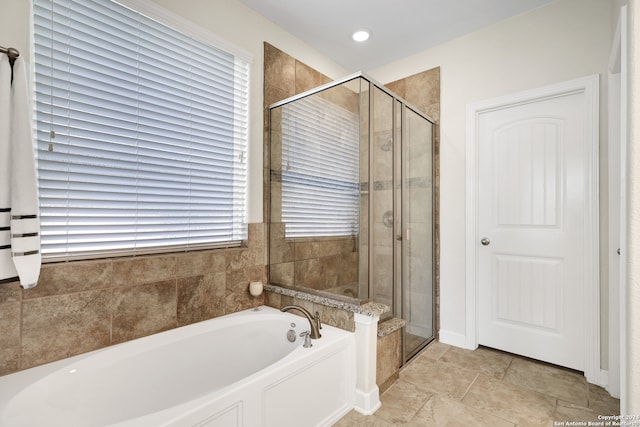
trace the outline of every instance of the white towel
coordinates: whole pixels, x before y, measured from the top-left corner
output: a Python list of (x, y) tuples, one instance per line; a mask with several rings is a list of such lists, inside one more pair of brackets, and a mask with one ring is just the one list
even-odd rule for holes
[[(13, 67), (13, 81), (11, 85), (9, 112), (9, 124), (10, 178), (9, 182), (4, 181), (0, 186), (5, 187), (9, 184), (10, 200), (10, 240), (12, 261), (23, 288), (30, 288), (36, 286), (39, 277), (41, 264), (40, 243), (40, 228), (38, 202), (36, 166), (33, 139), (29, 91), (27, 86), (26, 67), (22, 58), (16, 58)], [(0, 64), (0, 74), (2, 71), (2, 64)], [(5, 104), (4, 99), (0, 103)]]
[(11, 111), (11, 67), (7, 55), (0, 54), (0, 279), (15, 278), (17, 274), (11, 255), (10, 235), (11, 203), (11, 151), (10, 147)]

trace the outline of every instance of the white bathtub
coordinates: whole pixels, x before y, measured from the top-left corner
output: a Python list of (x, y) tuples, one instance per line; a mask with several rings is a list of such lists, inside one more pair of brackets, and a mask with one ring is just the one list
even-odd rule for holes
[[(299, 333), (310, 328), (305, 318), (266, 307), (249, 310), (180, 328), (0, 377), (0, 427), (80, 427), (103, 426), (134, 427), (154, 426), (247, 426), (302, 427), (331, 425), (353, 407), (355, 392), (355, 339), (353, 334), (325, 325), (321, 331), (323, 338), (312, 340), (312, 348), (303, 348)], [(295, 329), (297, 339), (293, 344), (288, 341), (286, 336), (289, 329)]]

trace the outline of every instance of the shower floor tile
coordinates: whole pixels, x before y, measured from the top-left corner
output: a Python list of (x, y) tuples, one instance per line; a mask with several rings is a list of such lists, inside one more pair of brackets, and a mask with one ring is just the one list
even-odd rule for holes
[(377, 427), (400, 426), (408, 427), (455, 426), (537, 426), (552, 427), (557, 422), (578, 421), (597, 421), (599, 415), (619, 415), (619, 400), (612, 397), (600, 387), (587, 383), (581, 375), (572, 371), (484, 347), (474, 351), (464, 350), (434, 341), (400, 371), (400, 379), (381, 396), (382, 407), (373, 415), (367, 416), (352, 411), (334, 425), (338, 427)]

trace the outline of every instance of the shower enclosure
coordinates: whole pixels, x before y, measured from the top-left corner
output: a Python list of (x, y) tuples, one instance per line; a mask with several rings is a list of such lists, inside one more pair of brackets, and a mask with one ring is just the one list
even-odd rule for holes
[(373, 301), (388, 305), (392, 310), (385, 316), (406, 319), (403, 335), (403, 360), (407, 361), (434, 337), (435, 311), (434, 285), (433, 162), (433, 144), (434, 126), (432, 120), (396, 95), (364, 74), (360, 73), (273, 104), (269, 109), (269, 282), (273, 284), (355, 302)]

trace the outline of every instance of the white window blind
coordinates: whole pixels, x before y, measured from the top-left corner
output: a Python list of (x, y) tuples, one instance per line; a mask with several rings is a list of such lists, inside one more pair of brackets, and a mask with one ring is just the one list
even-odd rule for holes
[(111, 0), (34, 0), (35, 75), (39, 182), (43, 255), (50, 258), (89, 257), (126, 253), (142, 253), (233, 245), (246, 238), (246, 202), (248, 118), (248, 84), (249, 64), (244, 60), (175, 30)]
[(358, 230), (359, 198), (359, 119), (358, 115), (317, 96), (310, 96), (282, 106), (282, 218), (285, 225), (285, 237), (355, 236)]

